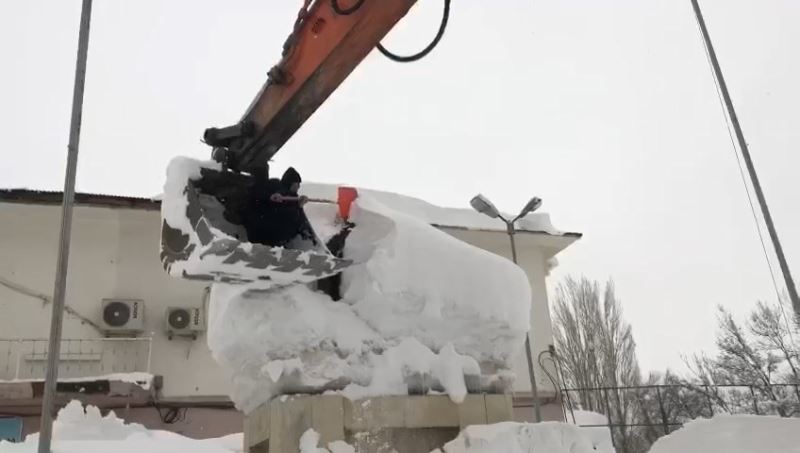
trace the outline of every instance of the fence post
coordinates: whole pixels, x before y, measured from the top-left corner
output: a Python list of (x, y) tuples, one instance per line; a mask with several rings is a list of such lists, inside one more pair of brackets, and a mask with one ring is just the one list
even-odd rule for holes
[(709, 388), (706, 384), (705, 388), (706, 390), (705, 395), (708, 402), (710, 413), (710, 417), (713, 417), (714, 415), (713, 403), (709, 394)]
[(571, 399), (570, 394), (570, 390), (565, 388), (564, 391), (565, 394), (567, 399), (567, 404), (571, 415), (573, 420), (573, 423), (577, 425), (575, 416), (574, 411), (574, 406)]
[(668, 421), (666, 412), (663, 404), (662, 397), (659, 386), (656, 386), (657, 396), (660, 411), (665, 435), (670, 434)]
[(797, 384), (794, 384), (795, 392), (795, 394), (798, 400), (798, 404), (800, 404), (800, 389)]
[(757, 401), (753, 386), (749, 386), (749, 387), (752, 398), (754, 411), (756, 415), (760, 415), (759, 413)]
[(608, 388), (599, 388), (598, 391), (604, 395), (604, 397), (606, 408), (607, 426), (608, 426), (612, 443), (612, 447), (616, 450), (617, 448), (613, 430), (612, 422), (612, 418), (611, 414), (609, 401), (608, 396)]

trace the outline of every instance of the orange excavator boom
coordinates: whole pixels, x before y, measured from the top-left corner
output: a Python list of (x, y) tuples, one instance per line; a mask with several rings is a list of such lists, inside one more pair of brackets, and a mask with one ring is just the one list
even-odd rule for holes
[[(162, 207), (161, 259), (166, 270), (173, 276), (194, 280), (265, 285), (272, 288), (333, 278), (354, 262), (342, 256), (343, 241), (354, 224), (340, 222), (341, 231), (332, 237), (319, 237), (305, 216), (281, 216), (281, 210), (268, 209), (252, 195), (267, 191), (267, 185), (259, 185), (268, 174), (267, 162), (291, 137), (370, 52), (377, 47), (382, 54), (397, 62), (413, 62), (430, 53), (441, 39), (448, 21), (450, 0), (443, 0), (444, 8), (439, 30), (430, 44), (416, 54), (405, 56), (395, 55), (381, 46), (380, 41), (409, 10), (417, 0), (305, 0), (289, 37), (284, 44), (282, 58), (268, 73), (268, 79), (239, 122), (233, 126), (207, 129), (203, 138), (214, 150), (212, 156), (221, 165), (184, 158), (174, 159), (169, 168)], [(347, 219), (349, 203), (353, 201), (356, 192), (340, 189), (340, 220)], [(253, 203), (261, 203), (261, 207), (253, 209)], [(280, 225), (287, 221), (287, 229)]]
[(268, 79), (238, 124), (222, 129), (212, 128), (205, 131), (204, 140), (214, 148), (213, 158), (233, 171), (246, 171), (263, 166), (291, 137), (407, 12), (417, 0), (305, 0), (292, 32), (284, 45), (282, 60), (268, 72)]

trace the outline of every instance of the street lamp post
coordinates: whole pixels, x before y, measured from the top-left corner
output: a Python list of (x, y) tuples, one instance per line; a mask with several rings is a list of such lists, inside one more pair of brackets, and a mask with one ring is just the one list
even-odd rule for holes
[(47, 354), (47, 363), (42, 404), (38, 453), (51, 453), (53, 419), (56, 399), (59, 361), (68, 267), (75, 185), (85, 82), (92, 0), (82, 0), (76, 67), (75, 74), (65, 179), (62, 203), (62, 213), (51, 320), (51, 324)]
[[(534, 197), (527, 203), (516, 217), (511, 220), (506, 219), (494, 205), (485, 196), (478, 194), (470, 202), (471, 206), (478, 212), (486, 215), (491, 218), (497, 218), (505, 223), (511, 246), (512, 259), (515, 264), (518, 264), (515, 236), (516, 232), (515, 223), (520, 219), (539, 208), (543, 202), (539, 197)], [(526, 332), (525, 345), (526, 355), (532, 394), (534, 413), (534, 418), (537, 423), (542, 421), (540, 402), (538, 396), (538, 389), (535, 378), (534, 366), (532, 358), (533, 357), (530, 341), (530, 331)]]

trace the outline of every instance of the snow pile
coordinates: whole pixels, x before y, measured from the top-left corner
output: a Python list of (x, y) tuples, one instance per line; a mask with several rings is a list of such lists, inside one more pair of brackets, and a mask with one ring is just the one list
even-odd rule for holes
[[(437, 206), (420, 199), (395, 193), (377, 190), (358, 188), (359, 196), (371, 198), (396, 211), (415, 218), (431, 225), (476, 229), (506, 231), (503, 223), (467, 208), (452, 208)], [(182, 229), (189, 226), (185, 220), (186, 202), (175, 196), (182, 194), (186, 180), (200, 178), (200, 168), (206, 168), (218, 170), (222, 167), (214, 161), (200, 161), (186, 157), (173, 158), (167, 169), (167, 181), (163, 193), (150, 198), (155, 201), (160, 201), (167, 204), (165, 220), (174, 227)], [(517, 221), (517, 230), (544, 232), (554, 235), (563, 235), (564, 233), (553, 226), (548, 213), (535, 212)], [(302, 184), (301, 193), (313, 199), (337, 202), (337, 190), (342, 185), (306, 182)], [(506, 215), (508, 219), (514, 215)]]
[(581, 427), (581, 431), (585, 433), (590, 438), (594, 445), (598, 445), (604, 450), (613, 451), (613, 443), (611, 430), (607, 427), (608, 423), (607, 417), (602, 414), (590, 411), (577, 410), (567, 412), (567, 420), (572, 423)]
[(186, 215), (188, 201), (184, 195), (187, 181), (200, 179), (202, 168), (220, 170), (222, 166), (212, 161), (199, 161), (185, 157), (175, 157), (170, 162), (167, 169), (167, 174), (161, 208), (162, 217), (171, 226), (187, 233), (193, 230), (192, 226)]
[(651, 448), (650, 453), (781, 453), (800, 453), (800, 419), (747, 415), (723, 415), (708, 419), (699, 419), (688, 423), (682, 428), (667, 436), (658, 439)]
[[(57, 453), (105, 453), (109, 452), (120, 453), (174, 453), (190, 451), (194, 453), (238, 453), (242, 451), (242, 434), (228, 436), (218, 439), (196, 440), (166, 431), (151, 431), (138, 424), (126, 424), (111, 412), (103, 418), (96, 407), (88, 406), (84, 409), (79, 401), (73, 400), (59, 412), (53, 427), (53, 451)], [(22, 443), (11, 443), (0, 441), (0, 450), (4, 453), (31, 453), (37, 451), (39, 433), (30, 435)]]
[[(345, 296), (359, 315), (385, 338), (413, 336), (436, 351), (452, 341), (458, 350), (467, 351), (479, 361), (500, 356), (506, 360), (509, 345), (503, 342), (510, 339), (520, 344), (529, 325), (531, 291), (527, 277), (521, 269), (506, 259), (458, 240), (420, 220), (390, 209), (368, 196), (360, 196), (353, 211), (353, 219), (358, 226), (349, 237), (345, 249), (345, 255), (366, 265), (350, 268), (343, 273)], [(487, 344), (486, 340), (499, 335), (499, 344)]]
[[(569, 424), (549, 422), (534, 424), (528, 424), (508, 422), (491, 425), (476, 425), (465, 428), (458, 437), (444, 446), (443, 453), (525, 453), (530, 452), (553, 453), (614, 453), (614, 449), (595, 443), (585, 430)], [(440, 450), (432, 453), (442, 453)]]
[[(432, 225), (478, 229), (505, 231), (505, 225), (497, 219), (492, 219), (471, 209), (440, 207), (416, 198), (389, 192), (365, 189), (358, 189), (359, 196), (367, 196), (396, 211), (410, 216)], [(554, 235), (565, 234), (553, 226), (549, 214), (537, 212), (520, 219), (517, 224), (518, 230), (544, 232)], [(339, 185), (315, 183), (304, 183), (301, 192), (311, 198), (322, 199), (333, 201), (337, 201), (337, 192)], [(513, 218), (513, 215), (507, 215), (506, 218)]]
[[(344, 270), (340, 303), (300, 285), (286, 290), (247, 290), (246, 286), (213, 285), (207, 338), (210, 349), (233, 381), (232, 398), (245, 413), (279, 393), (337, 390), (347, 386), (346, 395), (353, 397), (407, 393), (405, 378), (414, 373), (430, 374), (458, 402), (465, 393), (464, 373), (505, 378), (513, 357), (522, 344), (529, 324), (531, 291), (526, 274), (510, 261), (467, 244), (431, 226), (429, 222), (389, 208), (368, 193), (361, 193), (352, 210), (352, 219), (357, 225), (346, 241), (345, 257), (361, 263)], [(325, 238), (335, 215), (335, 205), (311, 208), (306, 212), (319, 235)]]
[(458, 354), (452, 344), (448, 343), (437, 355), (414, 338), (406, 338), (397, 346), (389, 349), (380, 355), (373, 355), (371, 362), (373, 369), (371, 379), (368, 385), (351, 384), (343, 390), (344, 395), (351, 399), (358, 399), (378, 395), (395, 395), (407, 393), (406, 379), (409, 372), (417, 373), (431, 376), (439, 382), (455, 402), (462, 403), (467, 394), (467, 389), (464, 380), (465, 375), (478, 376), (480, 372), (479, 364), (473, 358)]

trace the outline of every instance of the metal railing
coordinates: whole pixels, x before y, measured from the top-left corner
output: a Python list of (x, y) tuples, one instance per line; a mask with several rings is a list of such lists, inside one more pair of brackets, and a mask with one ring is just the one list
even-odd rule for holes
[[(152, 350), (152, 338), (93, 338), (61, 339), (61, 345), (59, 371), (59, 379), (66, 379), (102, 376), (111, 374), (140, 372), (149, 373)], [(48, 350), (48, 340), (44, 338), (0, 339), (0, 380), (8, 381), (17, 380), (39, 380), (45, 377)]]
[[(711, 385), (686, 383), (676, 384), (560, 389), (561, 400), (566, 420), (579, 426), (595, 428), (605, 427), (609, 429), (613, 443), (619, 452), (646, 451), (635, 446), (648, 445), (660, 437), (678, 429), (685, 423), (696, 418), (709, 418), (719, 414), (748, 414), (790, 417), (800, 416), (800, 384), (749, 384)], [(579, 409), (603, 414), (608, 421), (604, 424), (585, 424), (576, 419), (575, 413)]]

